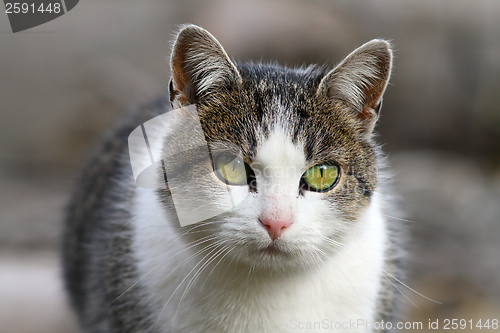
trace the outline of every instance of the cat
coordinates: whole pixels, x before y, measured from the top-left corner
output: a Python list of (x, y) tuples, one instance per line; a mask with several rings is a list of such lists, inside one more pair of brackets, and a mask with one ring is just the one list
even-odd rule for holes
[[(230, 59), (221, 45), (209, 32), (195, 25), (186, 25), (180, 29), (173, 43), (170, 61), (172, 75), (168, 94), (130, 114), (106, 135), (85, 166), (67, 210), (62, 254), (66, 286), (83, 332), (310, 332), (314, 331), (357, 332), (389, 332), (392, 328), (379, 326), (394, 319), (399, 296), (396, 285), (401, 277), (403, 253), (396, 234), (398, 230), (388, 217), (395, 214), (383, 174), (383, 154), (374, 140), (373, 130), (380, 113), (382, 98), (391, 74), (392, 52), (390, 43), (384, 40), (373, 40), (359, 47), (330, 71), (324, 65), (291, 69), (272, 64), (236, 63)], [(159, 129), (160, 146), (152, 147), (164, 157), (162, 163), (153, 164), (159, 187), (146, 189), (135, 183), (127, 143), (132, 132), (148, 120), (190, 108), (194, 108), (202, 133), (172, 118)], [(199, 158), (193, 139), (206, 142), (210, 160)], [(228, 192), (236, 200), (230, 208), (221, 203)], [(185, 216), (197, 216), (197, 220), (182, 225), (181, 213)], [(167, 163), (183, 175), (176, 179)], [(179, 154), (167, 156), (171, 148), (180, 149)], [(217, 213), (210, 213), (213, 207), (221, 208)]]

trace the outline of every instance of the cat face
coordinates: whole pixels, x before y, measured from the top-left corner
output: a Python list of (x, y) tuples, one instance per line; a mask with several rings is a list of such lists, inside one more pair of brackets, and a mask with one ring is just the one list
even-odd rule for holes
[[(273, 65), (236, 65), (231, 62), (218, 42), (207, 31), (195, 26), (187, 26), (180, 32), (174, 45), (171, 61), (172, 66), (171, 99), (173, 107), (195, 105), (211, 158), (184, 157), (191, 162), (183, 164), (184, 175), (191, 178), (202, 175), (197, 191), (180, 191), (184, 201), (194, 210), (210, 209), (219, 205), (228, 190), (236, 204), (232, 209), (194, 225), (185, 227), (184, 236), (190, 241), (204, 239), (226, 251), (228, 257), (253, 266), (275, 268), (290, 266), (304, 266), (321, 261), (321, 254), (333, 252), (332, 243), (346, 236), (369, 205), (377, 182), (377, 149), (370, 136), (378, 114), (382, 95), (389, 77), (391, 62), (391, 53), (387, 43), (382, 41), (372, 41), (354, 52), (332, 71), (328, 72), (322, 68), (288, 69)], [(167, 143), (175, 137), (190, 141), (190, 129), (174, 128), (165, 139)], [(168, 189), (157, 191), (168, 210), (173, 208)], [(196, 207), (197, 201), (203, 205)]]

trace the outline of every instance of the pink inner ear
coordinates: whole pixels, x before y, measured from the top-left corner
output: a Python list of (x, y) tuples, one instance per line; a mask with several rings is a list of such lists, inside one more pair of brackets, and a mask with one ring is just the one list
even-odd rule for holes
[(366, 121), (372, 120), (375, 116), (376, 118), (376, 113), (374, 109), (372, 107), (368, 106), (364, 106), (361, 111), (357, 114), (357, 117), (361, 120), (365, 122)]

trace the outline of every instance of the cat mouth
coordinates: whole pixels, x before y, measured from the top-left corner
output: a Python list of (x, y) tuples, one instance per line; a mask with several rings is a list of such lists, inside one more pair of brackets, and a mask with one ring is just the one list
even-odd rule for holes
[(289, 254), (278, 246), (274, 240), (270, 245), (259, 250), (259, 252), (264, 253), (271, 255), (273, 255), (288, 256)]

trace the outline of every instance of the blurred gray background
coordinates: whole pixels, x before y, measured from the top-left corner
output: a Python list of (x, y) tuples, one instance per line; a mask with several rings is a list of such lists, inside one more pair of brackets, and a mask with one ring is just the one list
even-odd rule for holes
[(28, 31), (12, 34), (5, 12), (0, 13), (0, 324), (5, 333), (75, 332), (75, 326), (62, 289), (57, 251), (62, 212), (78, 168), (85, 154), (100, 134), (125, 112), (165, 92), (169, 80), (168, 57), (172, 35), (180, 24), (189, 22), (203, 26), (216, 36), (231, 56), (239, 60), (273, 60), (291, 66), (313, 63), (333, 65), (356, 47), (373, 38), (383, 37), (392, 40), (396, 50), (393, 77), (386, 93), (378, 132), (393, 169), (395, 187), (408, 220), (399, 223), (410, 228), (410, 272), (408, 282), (412, 288), (442, 304), (431, 303), (408, 290), (402, 290), (416, 306), (406, 300), (407, 320), (426, 322), (437, 319), (500, 319), (500, 102), (500, 0), (440, 0), (400, 1), (396, 0), (350, 1), (305, 0), (129, 1), (84, 0), (66, 15)]

